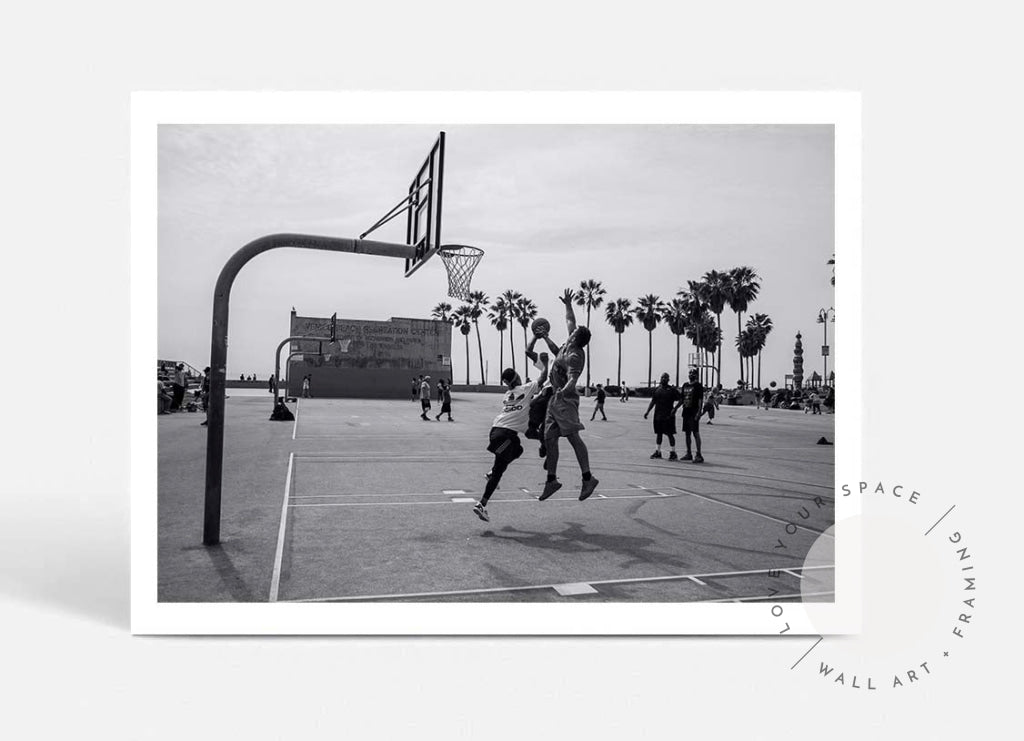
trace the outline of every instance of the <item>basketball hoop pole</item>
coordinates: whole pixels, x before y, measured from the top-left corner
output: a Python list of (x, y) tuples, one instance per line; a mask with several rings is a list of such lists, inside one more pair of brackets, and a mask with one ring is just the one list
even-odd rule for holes
[[(293, 341), (317, 341), (324, 342), (330, 338), (310, 336), (291, 336), (282, 341), (278, 346), (275, 355), (275, 378), (279, 381), (275, 383), (274, 402), (275, 409), (280, 397), (279, 391), (280, 379), (281, 353), (285, 345)], [(308, 354), (300, 351), (289, 356), (289, 361), (293, 355), (300, 354)]]
[(278, 248), (293, 248), (375, 255), (409, 260), (414, 257), (415, 249), (412, 245), (343, 238), (337, 238), (285, 233), (263, 236), (247, 244), (236, 252), (223, 267), (216, 282), (213, 304), (210, 362), (210, 397), (208, 403), (208, 413), (203, 544), (210, 546), (220, 543), (220, 519), (221, 507), (227, 343), (230, 293), (233, 282), (242, 267), (257, 255)]

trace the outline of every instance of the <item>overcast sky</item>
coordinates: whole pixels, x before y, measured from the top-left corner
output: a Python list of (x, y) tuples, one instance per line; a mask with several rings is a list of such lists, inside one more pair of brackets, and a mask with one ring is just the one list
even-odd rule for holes
[[(819, 308), (834, 304), (828, 262), (833, 252), (834, 151), (832, 126), (162, 126), (159, 135), (159, 351), (161, 358), (182, 359), (201, 369), (208, 363), (213, 289), (218, 273), (231, 254), (251, 239), (279, 231), (355, 238), (401, 198), (441, 128), (447, 132), (442, 241), (475, 245), (487, 251), (472, 284), (493, 297), (510, 287), (533, 299), (552, 322), (556, 342), (565, 336), (560, 291), (587, 278), (601, 280), (610, 298), (656, 294), (666, 301), (707, 270), (749, 265), (761, 276), (763, 289), (749, 311), (769, 314), (775, 325), (762, 358), (762, 382), (779, 381), (791, 371), (794, 335), (804, 333), (805, 375), (821, 370)], [(280, 249), (257, 257), (241, 271), (232, 291), (227, 377), (256, 372), (263, 379), (272, 372), (275, 347), (288, 333), (291, 307), (303, 314), (377, 320), (397, 316), (428, 318), (432, 307), (446, 297), (447, 281), (438, 257), (407, 280), (402, 262), (391, 258)], [(592, 318), (592, 377), (616, 380), (616, 335), (602, 316)], [(647, 383), (647, 332), (635, 324), (623, 336), (623, 380), (633, 386)], [(736, 315), (727, 308), (721, 319), (724, 333), (723, 378), (727, 384), (737, 379)], [(654, 333), (654, 376), (675, 369), (675, 338), (663, 324)], [(480, 324), (491, 381), (499, 374), (497, 331)], [(465, 346), (457, 330), (453, 337), (454, 378), (465, 381)], [(401, 217), (372, 236), (385, 241), (404, 241), (404, 221)], [(471, 363), (477, 369), (475, 335), (471, 335)], [(521, 352), (522, 330), (516, 325), (516, 349)], [(683, 338), (683, 360), (692, 349)]]

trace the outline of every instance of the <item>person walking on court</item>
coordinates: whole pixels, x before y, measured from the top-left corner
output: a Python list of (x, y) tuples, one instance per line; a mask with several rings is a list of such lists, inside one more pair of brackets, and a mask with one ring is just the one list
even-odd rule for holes
[[(683, 384), (681, 391), (681, 399), (676, 408), (682, 408), (682, 425), (687, 451), (682, 460), (691, 460), (695, 463), (703, 463), (699, 422), (703, 412), (704, 389), (698, 378), (698, 369), (692, 368), (689, 372), (689, 381)], [(692, 455), (691, 442), (691, 435), (696, 445), (696, 456)]]
[(568, 337), (552, 364), (550, 372), (554, 392), (549, 402), (545, 426), (545, 438), (547, 479), (539, 500), (543, 502), (563, 486), (557, 479), (560, 437), (566, 437), (575, 452), (582, 475), (582, 481), (579, 500), (583, 501), (592, 495), (599, 482), (591, 473), (587, 448), (579, 433), (585, 428), (579, 417), (579, 395), (575, 385), (585, 365), (585, 348), (589, 344), (591, 333), (586, 326), (577, 326), (573, 308), (574, 293), (572, 289), (566, 289), (560, 299), (566, 307), (566, 321)]
[(663, 438), (667, 436), (670, 448), (668, 460), (679, 460), (675, 448), (675, 442), (676, 426), (675, 413), (681, 398), (679, 390), (675, 387), (670, 385), (670, 377), (668, 373), (663, 373), (659, 380), (659, 385), (654, 389), (649, 407), (643, 416), (646, 420), (653, 408), (654, 412), (653, 426), (656, 439), (656, 450), (651, 454), (650, 459), (659, 459), (663, 458), (661, 450)]
[(494, 454), (494, 462), (490, 471), (486, 475), (487, 482), (481, 498), (472, 511), (484, 522), (491, 521), (486, 508), (491, 496), (498, 487), (503, 474), (511, 463), (522, 455), (523, 449), (518, 433), (525, 433), (529, 424), (530, 404), (537, 396), (546, 383), (548, 374), (548, 356), (542, 353), (539, 357), (533, 352), (534, 343), (540, 338), (536, 334), (525, 351), (527, 356), (539, 369), (540, 377), (524, 385), (514, 369), (508, 367), (502, 372), (501, 380), (508, 390), (502, 400), (502, 410), (492, 422), (487, 450)]
[(707, 425), (712, 425), (716, 410), (714, 399), (714, 391), (708, 391), (703, 404), (703, 411), (708, 417)]
[(604, 410), (604, 406), (606, 398), (606, 392), (601, 384), (597, 384), (596, 389), (596, 404), (591, 419), (592, 422), (596, 417), (596, 413), (600, 412), (602, 416), (603, 421), (608, 421)]
[(274, 374), (271, 374), (268, 379), (268, 389), (269, 393), (274, 394), (275, 392), (276, 380)]
[(411, 399), (414, 403), (419, 397), (419, 392), (421, 377), (415, 377), (412, 379), (411, 390)]
[(302, 398), (312, 398), (311, 389), (311, 374), (308, 374), (303, 377), (302, 384)]
[(430, 376), (423, 376), (423, 379), (420, 385), (419, 394), (422, 409), (421, 418), (425, 421), (429, 421), (427, 414), (431, 409), (431, 401)]
[(623, 403), (628, 402), (629, 398), (629, 389), (627, 385), (622, 385), (620, 393), (620, 402)]
[(441, 405), (441, 409), (436, 418), (439, 422), (441, 416), (447, 414), (449, 423), (454, 421), (451, 415), (451, 401), (450, 384), (442, 378), (439, 382), (440, 393), (439, 391), (439, 398)]

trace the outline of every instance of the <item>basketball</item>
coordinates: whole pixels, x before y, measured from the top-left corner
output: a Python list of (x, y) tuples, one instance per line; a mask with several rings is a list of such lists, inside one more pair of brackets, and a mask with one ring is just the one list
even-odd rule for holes
[(549, 334), (551, 327), (550, 322), (544, 318), (537, 318), (532, 322), (531, 329), (534, 335), (539, 336)]

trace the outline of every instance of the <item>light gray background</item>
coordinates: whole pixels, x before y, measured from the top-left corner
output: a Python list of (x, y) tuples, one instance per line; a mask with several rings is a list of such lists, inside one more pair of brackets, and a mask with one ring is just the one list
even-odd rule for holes
[[(13, 737), (194, 738), (426, 737), (469, 738), (688, 736), (747, 738), (966, 736), (1015, 715), (1016, 541), (1021, 508), (1016, 479), (1005, 475), (1016, 451), (1016, 294), (1020, 165), (1019, 48), (1007, 3), (856, 3), (834, 11), (821, 2), (700, 4), (526, 1), (492, 10), (477, 1), (341, 7), (337, 4), (224, 3), (20, 5), (6, 16), (0, 60), (5, 102), (0, 145), (0, 194), (4, 215), (4, 288), (0, 295), (8, 394), (4, 407), (0, 590), (3, 729)], [(954, 503), (978, 554), (981, 583), (976, 627), (947, 674), (900, 694), (839, 689), (788, 673), (796, 643), (758, 639), (563, 640), (151, 639), (128, 636), (128, 443), (125, 359), (128, 340), (128, 112), (132, 89), (850, 89), (864, 92), (865, 475), (902, 482)], [(913, 579), (893, 551), (893, 567), (912, 593)]]

